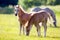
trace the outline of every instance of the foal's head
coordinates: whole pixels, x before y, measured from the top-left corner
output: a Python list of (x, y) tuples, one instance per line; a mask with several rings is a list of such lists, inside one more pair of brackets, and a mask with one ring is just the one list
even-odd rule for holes
[(19, 11), (19, 6), (17, 4), (14, 8), (15, 15), (16, 17)]
[(20, 6), (18, 5), (17, 5), (14, 7), (15, 11), (15, 15), (16, 17), (19, 12), (19, 15), (24, 14), (22, 13), (26, 13), (25, 12), (21, 6), (20, 4)]

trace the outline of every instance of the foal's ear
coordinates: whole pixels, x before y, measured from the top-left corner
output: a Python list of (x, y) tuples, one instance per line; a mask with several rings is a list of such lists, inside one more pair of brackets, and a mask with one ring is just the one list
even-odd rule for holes
[(14, 8), (19, 8), (19, 5), (14, 5)]
[(19, 5), (16, 5), (16, 7), (19, 7)]

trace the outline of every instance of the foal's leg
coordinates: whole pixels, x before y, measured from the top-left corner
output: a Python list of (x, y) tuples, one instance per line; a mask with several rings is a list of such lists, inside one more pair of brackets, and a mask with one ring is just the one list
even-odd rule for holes
[(21, 35), (22, 25), (20, 22), (20, 31), (19, 35)]
[(46, 23), (43, 23), (44, 29), (44, 37), (46, 37), (47, 25)]
[(26, 35), (29, 36), (30, 31), (32, 27), (32, 25), (28, 25), (26, 28)]
[(23, 25), (23, 34), (26, 34), (26, 29)]
[(23, 34), (26, 34), (26, 26), (28, 25), (28, 21), (24, 24), (23, 29)]
[(40, 32), (40, 28), (39, 24), (35, 24), (35, 25), (37, 29), (38, 36), (42, 35), (41, 34)]

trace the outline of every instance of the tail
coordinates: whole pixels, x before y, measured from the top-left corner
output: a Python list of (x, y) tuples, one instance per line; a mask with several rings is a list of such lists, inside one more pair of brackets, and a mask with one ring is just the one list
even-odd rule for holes
[(51, 27), (52, 23), (52, 19), (50, 13), (48, 13), (48, 22), (50, 25)]
[(48, 14), (48, 19), (51, 20), (50, 18), (50, 14)]

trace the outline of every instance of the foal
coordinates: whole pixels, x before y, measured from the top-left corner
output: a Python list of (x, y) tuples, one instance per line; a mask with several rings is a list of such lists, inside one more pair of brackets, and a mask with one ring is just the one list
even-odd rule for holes
[[(34, 8), (30, 11), (35, 12), (37, 12), (43, 10), (45, 10), (47, 13), (48, 11), (51, 16), (53, 20), (53, 23), (54, 27), (58, 27), (57, 26), (56, 22), (57, 24), (56, 16), (54, 12), (54, 11), (49, 8), (43, 8), (38, 7)], [(51, 23), (50, 22), (50, 24), (51, 24)]]
[(31, 17), (31, 14), (26, 13), (22, 8), (20, 5), (20, 8), (17, 4), (15, 7), (15, 16), (19, 15), (18, 16), (20, 25), (20, 33), (21, 35), (22, 26), (23, 28), (23, 34), (25, 34), (24, 30), (25, 32), (25, 28), (28, 22), (26, 21), (29, 21)]
[(39, 23), (42, 22), (42, 24), (44, 27), (44, 37), (46, 37), (47, 24), (47, 19), (50, 18), (48, 13), (43, 11), (41, 12), (37, 12), (33, 15), (29, 21), (27, 26), (26, 29), (26, 35), (28, 36), (31, 28), (33, 24), (34, 24), (37, 29), (38, 36), (40, 36), (40, 28)]

